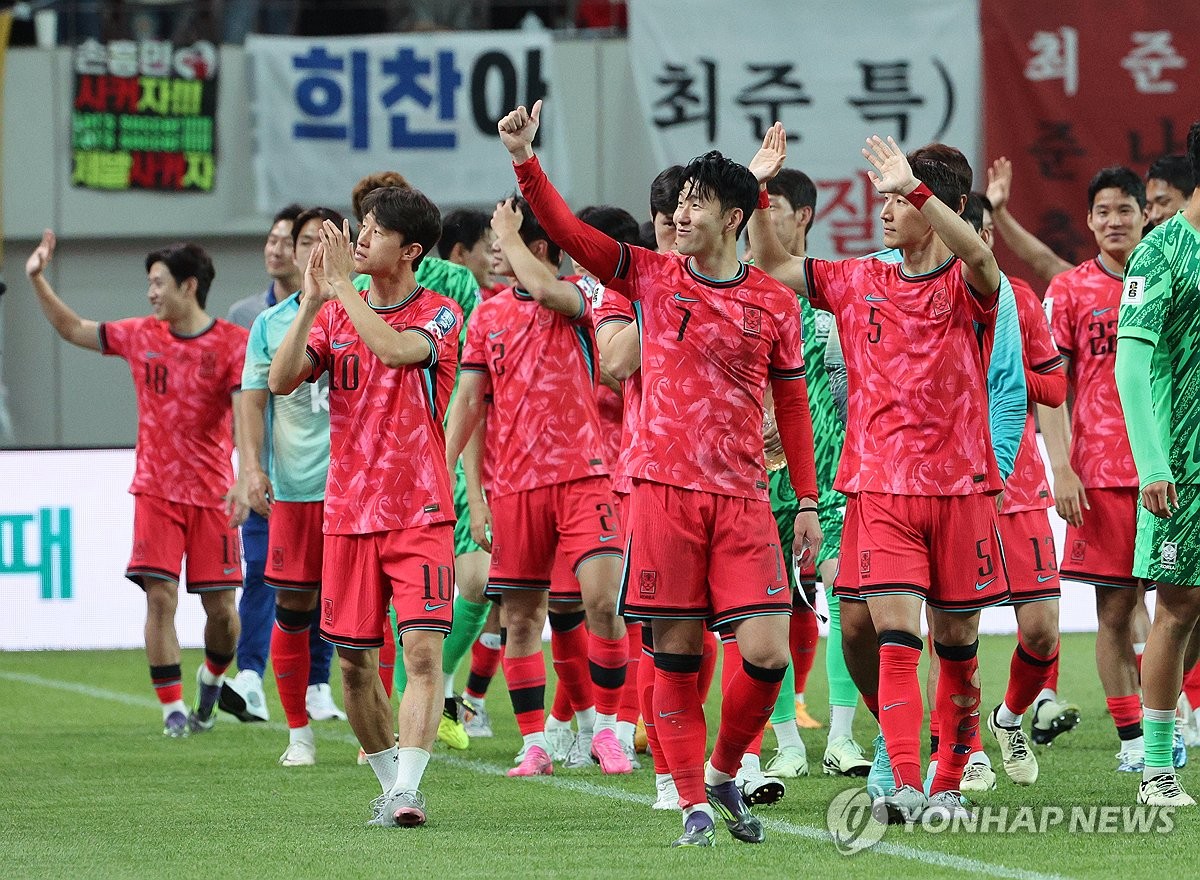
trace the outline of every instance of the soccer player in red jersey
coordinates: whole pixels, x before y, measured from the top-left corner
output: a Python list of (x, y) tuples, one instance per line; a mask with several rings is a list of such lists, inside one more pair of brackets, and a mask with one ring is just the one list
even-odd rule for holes
[(1040, 410), (1040, 421), (1054, 473), (1056, 507), (1068, 524), (1061, 577), (1095, 586), (1098, 624), (1096, 647), (1097, 666), (1108, 706), (1121, 742), (1118, 770), (1141, 773), (1143, 763), (1142, 714), (1131, 623), (1137, 603), (1138, 580), (1132, 575), (1138, 501), (1138, 479), (1115, 381), (1116, 334), (1125, 264), (1142, 235), (1147, 215), (1144, 183), (1130, 168), (1112, 167), (1100, 170), (1088, 185), (1088, 222), (1100, 251), (1097, 256), (1054, 278), (1046, 292), (1054, 337), (1067, 364), (1073, 403), (1069, 415), (1066, 404)]
[[(927, 809), (952, 816), (965, 813), (958, 790), (970, 743), (978, 728), (977, 634), (980, 609), (1008, 599), (993, 499), (1002, 486), (989, 429), (986, 368), (978, 330), (993, 326), (1001, 275), (990, 249), (957, 211), (967, 194), (961, 177), (932, 150), (919, 150), (912, 164), (894, 142), (871, 137), (862, 153), (871, 165), (870, 179), (887, 200), (881, 213), (885, 245), (902, 251), (901, 264), (869, 260), (824, 261), (791, 257), (777, 239), (766, 211), (755, 212), (750, 236), (760, 265), (837, 319), (849, 380), (849, 420), (836, 488), (849, 497), (842, 558), (854, 561), (858, 593), (865, 598), (879, 642), (879, 716), (898, 789), (881, 800), (891, 820), (917, 822)], [(917, 665), (921, 655), (920, 618), (923, 600), (930, 604), (940, 669), (936, 708), (946, 735), (929, 799), (921, 788), (919, 738), (923, 712)], [(770, 130), (752, 167), (765, 183), (784, 161), (787, 141), (779, 124)]]
[[(337, 647), (349, 720), (382, 787), (369, 824), (386, 827), (424, 824), (425, 800), (419, 789), (443, 706), (442, 641), (450, 628), (453, 593), (453, 500), (445, 462), (442, 417), (454, 382), (461, 311), (455, 302), (416, 285), (413, 270), (440, 235), (440, 212), (423, 194), (411, 188), (387, 187), (371, 191), (364, 200), (364, 223), (353, 251), (347, 233), (327, 221), (309, 262), (301, 305), (270, 366), (270, 391), (283, 395), (327, 372), (329, 377), (331, 456), (325, 500), (321, 611), (321, 635)], [(394, 606), (408, 671), (408, 684), (399, 707), (398, 740), (394, 743), (390, 706), (378, 674), (378, 651), (383, 642), (389, 602)], [(370, 287), (360, 295), (351, 284), (352, 271), (371, 276)]]
[[(245, 329), (208, 315), (204, 309), (215, 270), (207, 253), (195, 244), (176, 244), (151, 252), (145, 259), (152, 316), (100, 323), (80, 317), (57, 296), (43, 274), (57, 247), (54, 234), (48, 229), (25, 266), (45, 316), (63, 339), (79, 347), (123, 358), (128, 362), (137, 394), (139, 417), (135, 475), (129, 491), (135, 496), (133, 548), (126, 576), (144, 590), (147, 602), (145, 636), (151, 679), (162, 707), (165, 736), (178, 737), (211, 729), (224, 672), (233, 659), (238, 632), (235, 592), (243, 580), (236, 525), (246, 516), (243, 507), (230, 516), (225, 497), (232, 486), (233, 398), (239, 389), (247, 337)], [(187, 591), (199, 595), (206, 613), (205, 660), (197, 672), (198, 696), (190, 714), (183, 703), (179, 644), (174, 621), (182, 561), (187, 557)]]
[[(546, 177), (531, 149), (542, 102), (529, 112), (521, 106), (499, 122), (500, 137), (513, 159), (521, 190), (554, 240), (603, 284), (618, 278), (638, 312), (642, 337), (642, 418), (628, 462), (633, 482), (622, 613), (652, 620), (655, 653), (654, 707), (660, 745), (665, 751), (684, 809), (684, 833), (673, 845), (712, 845), (715, 809), (737, 839), (760, 843), (765, 836), (761, 822), (750, 811), (733, 779), (744, 753), (771, 713), (788, 661), (788, 584), (769, 506), (762, 445), (763, 396), (769, 381), (775, 397), (777, 419), (801, 509), (796, 520), (795, 553), (805, 559), (820, 547), (812, 441), (800, 344), (800, 313), (792, 292), (736, 258), (737, 238), (757, 200), (755, 180), (747, 169), (713, 152), (690, 163), (674, 214), (678, 252), (664, 255), (619, 243), (576, 219)], [(705, 767), (705, 721), (697, 687), (705, 625), (734, 627), (744, 660), (726, 688), (716, 746)]]
[(473, 526), (478, 515), (492, 524), (492, 561), (488, 581), (488, 594), (502, 596), (501, 619), (506, 632), (504, 670), (524, 744), (524, 758), (509, 776), (552, 774), (544, 720), (545, 669), (541, 638), (551, 591), (550, 577), (556, 552), (568, 558), (588, 620), (587, 651), (597, 713), (590, 751), (606, 773), (629, 773), (632, 767), (615, 734), (627, 659), (625, 623), (615, 614), (621, 559), (621, 527), (608, 474), (595, 391), (598, 367), (590, 299), (582, 285), (557, 278), (559, 252), (526, 206), (511, 200), (498, 204), (491, 222), (498, 244), (518, 283), (480, 305), (469, 324), (460, 383), (448, 422), (448, 460), (451, 465), (484, 418), (484, 396), (490, 390), (493, 400), (487, 415), (486, 442), (491, 477), (486, 501), (467, 466)]

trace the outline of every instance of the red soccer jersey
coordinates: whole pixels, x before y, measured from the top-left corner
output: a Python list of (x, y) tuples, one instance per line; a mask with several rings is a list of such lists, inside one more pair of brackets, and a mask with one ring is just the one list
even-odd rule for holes
[(1116, 385), (1115, 370), (1118, 319), (1122, 290), (1122, 277), (1109, 272), (1097, 257), (1055, 277), (1047, 289), (1046, 298), (1050, 308), (1053, 336), (1068, 366), (1068, 375), (1074, 395), (1071, 417), (1070, 464), (1085, 488), (1138, 488), (1139, 482)]
[[(1046, 475), (1044, 463), (1037, 445), (1032, 407), (1030, 405), (1013, 472), (1005, 484), (1005, 494), (1001, 514), (1007, 514), (1048, 508), (1054, 504)], [(1026, 371), (1037, 373), (1050, 373), (1062, 368), (1062, 358), (1053, 340), (1042, 304), (1034, 290), (1023, 280), (1010, 277), (1016, 303), (1021, 335), (1023, 360)]]
[(233, 449), (232, 396), (239, 388), (248, 338), (247, 330), (218, 318), (197, 336), (185, 337), (174, 334), (167, 323), (150, 316), (103, 323), (98, 326), (102, 353), (126, 359), (136, 388), (139, 415), (135, 474), (129, 492), (165, 498), (169, 501), (209, 508), (220, 508), (233, 480), (231, 458)]
[(843, 493), (871, 492), (902, 495), (954, 496), (997, 491), (1001, 486), (989, 429), (985, 332), (994, 325), (997, 299), (995, 292), (985, 304), (971, 292), (962, 276), (959, 260), (953, 258), (931, 273), (908, 277), (901, 263), (885, 263), (875, 259), (831, 261), (808, 259), (804, 268), (813, 306), (834, 313), (844, 351), (849, 389), (848, 431), (834, 487)]
[(574, 320), (538, 304), (526, 291), (513, 287), (484, 301), (476, 309), (469, 324), (461, 369), (487, 374), (492, 390), (485, 457), (491, 493), (499, 496), (608, 473), (596, 396), (598, 365), (590, 301), (580, 289), (581, 315)]
[[(329, 372), (330, 464), (324, 508), (324, 531), (328, 534), (367, 534), (455, 520), (452, 491), (445, 461), (444, 415), (454, 383), (457, 364), (457, 342), (462, 323), (462, 311), (454, 301), (418, 286), (405, 300), (391, 307), (374, 309), (396, 331), (414, 330), (429, 338), (433, 353), (429, 362), (396, 368), (387, 367), (363, 342), (344, 308), (335, 300), (321, 309), (310, 333), (307, 352), (313, 368), (308, 381), (314, 381), (324, 372)], [(369, 290), (361, 294), (369, 301)]]
[(688, 257), (623, 246), (616, 278), (640, 295), (638, 305), (642, 342), (642, 386), (641, 419), (628, 458), (630, 477), (716, 494), (768, 500), (762, 448), (763, 397), (769, 378), (804, 381), (800, 312), (794, 293), (758, 268), (741, 264), (735, 277), (720, 282), (695, 273)]
[[(632, 481), (629, 475), (629, 465), (630, 449), (637, 431), (641, 412), (641, 373), (639, 369), (622, 382), (622, 418), (619, 445), (613, 467), (613, 487), (616, 492), (628, 495), (632, 490)], [(594, 301), (594, 320), (597, 331), (605, 325), (623, 327), (635, 322), (635, 313), (629, 300), (611, 287), (600, 286)]]

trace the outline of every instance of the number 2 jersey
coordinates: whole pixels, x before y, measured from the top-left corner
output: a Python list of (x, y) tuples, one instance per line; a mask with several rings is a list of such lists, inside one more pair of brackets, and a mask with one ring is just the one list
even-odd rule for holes
[(1137, 488), (1138, 479), (1116, 385), (1115, 372), (1117, 333), (1122, 291), (1122, 277), (1108, 272), (1099, 256), (1055, 277), (1047, 288), (1046, 302), (1050, 303), (1051, 325), (1055, 341), (1068, 366), (1068, 376), (1075, 395), (1071, 415), (1070, 464), (1085, 488)]
[[(346, 310), (336, 301), (328, 302), (318, 314), (308, 338), (307, 354), (312, 366), (308, 381), (315, 381), (323, 373), (329, 374), (330, 464), (324, 507), (325, 534), (366, 534), (455, 521), (451, 484), (445, 460), (444, 415), (454, 383), (462, 311), (454, 301), (418, 286), (401, 303), (372, 309), (397, 332), (414, 331), (428, 339), (432, 355), (422, 363), (392, 368), (383, 363), (360, 337)], [(362, 294), (370, 305), (369, 290)]]
[(248, 335), (245, 329), (218, 318), (196, 336), (176, 335), (166, 322), (150, 316), (100, 323), (99, 338), (102, 353), (121, 357), (128, 362), (139, 403), (135, 474), (129, 492), (164, 498), (172, 502), (219, 509), (234, 479), (231, 461), (233, 448), (232, 395), (239, 390)]

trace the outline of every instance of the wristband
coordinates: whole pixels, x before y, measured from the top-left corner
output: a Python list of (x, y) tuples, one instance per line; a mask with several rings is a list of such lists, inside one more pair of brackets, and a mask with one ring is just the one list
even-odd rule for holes
[(760, 187), (756, 208), (761, 209), (770, 209), (769, 193), (765, 187)]
[(906, 200), (918, 210), (921, 210), (926, 201), (934, 195), (924, 182), (919, 182), (916, 188), (905, 196)]
[(798, 513), (807, 513), (811, 512), (814, 513), (818, 512), (818, 508), (814, 506), (808, 507), (802, 507), (798, 509)]

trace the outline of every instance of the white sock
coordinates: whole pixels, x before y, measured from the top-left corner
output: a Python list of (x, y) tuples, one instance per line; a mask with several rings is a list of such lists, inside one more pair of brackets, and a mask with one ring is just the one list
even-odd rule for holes
[[(617, 714), (608, 714), (596, 713), (592, 728), (593, 736), (604, 730), (612, 730), (615, 734), (617, 727)], [(581, 720), (581, 730), (583, 724)]]
[(549, 729), (558, 730), (564, 729), (571, 730), (570, 719), (565, 720), (556, 718), (552, 713), (546, 718), (545, 727), (548, 731)]
[(314, 735), (311, 726), (307, 725), (289, 730), (289, 743), (303, 742), (309, 745), (314, 745)]
[(777, 740), (777, 744), (780, 749), (789, 748), (799, 748), (803, 749), (804, 745), (800, 735), (799, 730), (794, 720), (790, 720), (773, 725), (773, 731)]
[(1057, 702), (1057, 695), (1055, 690), (1050, 688), (1043, 688), (1039, 693), (1034, 703), (1035, 706), (1043, 700), (1049, 700)]
[(761, 760), (759, 755), (747, 752), (742, 757), (741, 768), (753, 771), (761, 772)]
[(634, 742), (634, 738), (636, 725), (629, 722), (617, 721), (615, 727), (618, 740), (623, 746), (632, 747)]
[(1022, 724), (1023, 713), (1015, 713), (1008, 707), (1006, 702), (1002, 702), (996, 711), (995, 715), (996, 723), (1001, 727), (1018, 727)]
[(828, 737), (828, 741), (832, 743), (836, 739), (843, 737), (852, 738), (852, 726), (857, 706), (835, 706), (830, 706), (830, 723)]
[(399, 792), (419, 789), (421, 779), (430, 759), (430, 753), (426, 750), (414, 747), (397, 748), (396, 777), (392, 787), (389, 793), (395, 794)]
[(1142, 735), (1135, 738), (1121, 741), (1121, 752), (1135, 751), (1144, 752), (1144, 739)]
[(795, 702), (802, 704), (806, 703), (805, 702), (805, 695), (804, 691), (795, 692)]
[(499, 633), (489, 633), (485, 632), (480, 635), (479, 640), (485, 647), (491, 650), (499, 650), (501, 646), (501, 637)]
[(669, 773), (656, 773), (655, 775), (656, 787), (660, 787), (668, 783), (674, 784), (672, 775)]
[(733, 776), (718, 770), (711, 765), (711, 763), (706, 762), (704, 769), (704, 777), (706, 785), (719, 785), (731, 781)]
[(397, 770), (397, 747), (393, 746), (383, 751), (366, 755), (368, 761), (381, 785), (383, 792), (387, 793), (391, 791), (396, 780)]
[[(597, 723), (597, 715), (594, 707), (589, 707), (575, 713), (576, 720), (578, 729), (580, 733), (590, 733), (595, 731)], [(615, 716), (611, 716), (614, 720), (615, 726)]]
[(931, 779), (935, 776), (938, 764), (938, 759), (935, 757), (930, 760), (927, 770), (926, 778)]
[(180, 712), (186, 715), (188, 712), (188, 707), (181, 699), (173, 702), (161, 705), (164, 723), (172, 713)]
[(447, 699), (455, 697), (455, 683), (453, 675), (444, 675), (444, 697)]
[(224, 674), (218, 675), (214, 675), (208, 667), (207, 662), (201, 664), (199, 676), (200, 680), (203, 684), (211, 686), (219, 684), (224, 680)]
[(968, 759), (968, 764), (980, 764), (991, 768), (991, 764), (990, 759), (985, 751), (976, 751), (971, 754)]
[(1134, 654), (1139, 656), (1143, 654), (1145, 649), (1145, 642), (1134, 642), (1132, 646)]
[(528, 734), (523, 736), (523, 744), (527, 749), (536, 746), (541, 748), (548, 754), (549, 750), (544, 731), (540, 731)]

